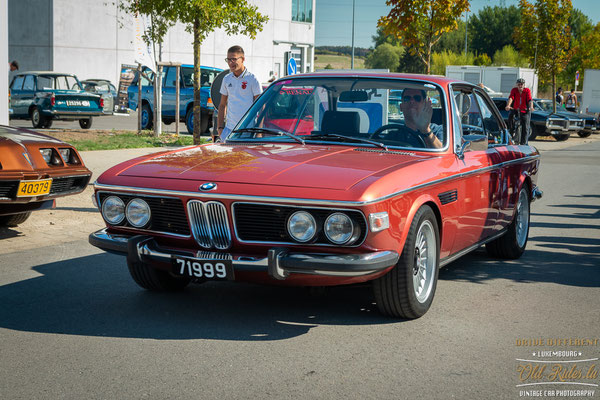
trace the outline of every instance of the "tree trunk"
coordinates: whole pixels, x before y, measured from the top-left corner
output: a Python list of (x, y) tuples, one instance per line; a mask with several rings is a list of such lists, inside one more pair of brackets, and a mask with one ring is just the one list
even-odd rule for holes
[(555, 75), (556, 74), (552, 73), (552, 92), (554, 97), (553, 102), (553, 113), (556, 113), (557, 109), (556, 96), (556, 82)]
[(193, 141), (195, 145), (201, 144), (201, 86), (200, 81), (201, 75), (200, 66), (201, 50), (200, 27), (199, 17), (194, 18), (193, 32), (194, 68), (194, 90), (193, 121)]

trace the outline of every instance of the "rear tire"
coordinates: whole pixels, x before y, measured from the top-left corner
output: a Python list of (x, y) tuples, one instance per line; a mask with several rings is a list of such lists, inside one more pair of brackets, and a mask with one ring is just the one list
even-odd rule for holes
[(22, 213), (4, 216), (0, 216), (0, 226), (9, 227), (15, 227), (20, 224), (24, 222), (28, 219), (31, 214), (31, 212), (26, 212)]
[(142, 106), (142, 110), (141, 127), (142, 130), (151, 130), (153, 127), (153, 114), (151, 109), (148, 103), (144, 103)]
[(530, 202), (528, 185), (524, 184), (519, 193), (514, 219), (507, 228), (506, 232), (500, 237), (486, 244), (486, 249), (489, 255), (497, 258), (510, 259), (517, 259), (524, 253), (527, 242), (530, 222)]
[(82, 129), (89, 129), (92, 125), (92, 117), (90, 117), (86, 119), (81, 119), (79, 120), (79, 124)]
[(33, 127), (39, 129), (39, 128), (43, 128), (46, 123), (46, 119), (41, 113), (38, 107), (34, 107), (31, 111), (31, 119)]
[(565, 133), (563, 134), (556, 135), (554, 136), (556, 140), (556, 141), (560, 142), (568, 140), (570, 136), (570, 133)]
[[(185, 121), (187, 130), (189, 134), (193, 135), (193, 107), (191, 107), (187, 110)], [(200, 135), (203, 135), (208, 132), (209, 120), (209, 116), (207, 113), (201, 112), (201, 130)]]
[(413, 220), (400, 258), (396, 266), (385, 275), (372, 282), (377, 305), (381, 313), (389, 316), (410, 319), (418, 318), (425, 314), (432, 304), (438, 280), (440, 240), (437, 220), (431, 208), (425, 205), (418, 210)]
[(590, 136), (592, 132), (590, 131), (579, 131), (578, 134), (581, 138), (586, 138)]
[(127, 262), (130, 274), (135, 282), (141, 287), (148, 290), (161, 292), (168, 291), (179, 291), (184, 289), (191, 281), (189, 278), (179, 278), (171, 275), (165, 271), (156, 269), (144, 263), (127, 260)]

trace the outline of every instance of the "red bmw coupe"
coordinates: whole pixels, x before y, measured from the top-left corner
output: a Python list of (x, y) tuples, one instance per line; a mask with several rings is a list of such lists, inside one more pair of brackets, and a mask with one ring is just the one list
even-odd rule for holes
[(90, 243), (102, 249), (125, 255), (132, 279), (144, 289), (159, 291), (180, 290), (191, 282), (227, 280), (308, 286), (340, 285), (371, 281), (377, 306), (386, 315), (408, 319), (422, 316), (430, 308), (435, 294), (439, 268), (484, 244), (492, 257), (516, 259), (524, 252), (529, 235), (530, 203), (543, 194), (536, 185), (540, 156), (535, 147), (514, 144), (496, 107), (484, 91), (469, 83), (434, 76), (356, 72), (316, 73), (282, 78), (271, 85), (251, 107), (225, 142), (162, 152), (128, 161), (106, 171), (95, 183), (95, 197), (107, 227), (90, 235)]

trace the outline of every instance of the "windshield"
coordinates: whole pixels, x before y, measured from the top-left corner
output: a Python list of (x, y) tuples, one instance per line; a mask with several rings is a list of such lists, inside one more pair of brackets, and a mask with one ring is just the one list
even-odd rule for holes
[[(221, 72), (217, 70), (205, 69), (201, 68), (201, 72), (200, 81), (201, 87), (210, 87), (218, 74)], [(193, 87), (193, 67), (182, 67), (182, 71), (183, 83), (185, 87)]]
[(445, 103), (439, 89), (435, 85), (409, 80), (345, 77), (337, 78), (327, 77), (285, 79), (272, 84), (249, 110), (228, 139), (232, 141), (299, 141), (303, 142), (318, 141), (336, 142), (362, 146), (392, 146), (427, 149), (444, 147), (447, 143)]
[(534, 101), (535, 108), (544, 111), (548, 112), (552, 112), (553, 110), (553, 105), (551, 100), (536, 100), (538, 101)]
[(76, 78), (73, 76), (66, 75), (62, 76), (54, 75), (40, 75), (37, 79), (37, 84), (38, 90), (82, 90), (80, 85)]

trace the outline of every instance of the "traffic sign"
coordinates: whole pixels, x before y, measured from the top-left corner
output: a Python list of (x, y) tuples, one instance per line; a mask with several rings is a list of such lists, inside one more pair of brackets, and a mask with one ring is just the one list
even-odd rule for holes
[(287, 74), (289, 75), (293, 75), (297, 73), (297, 64), (295, 58), (291, 57), (290, 57), (287, 64)]

